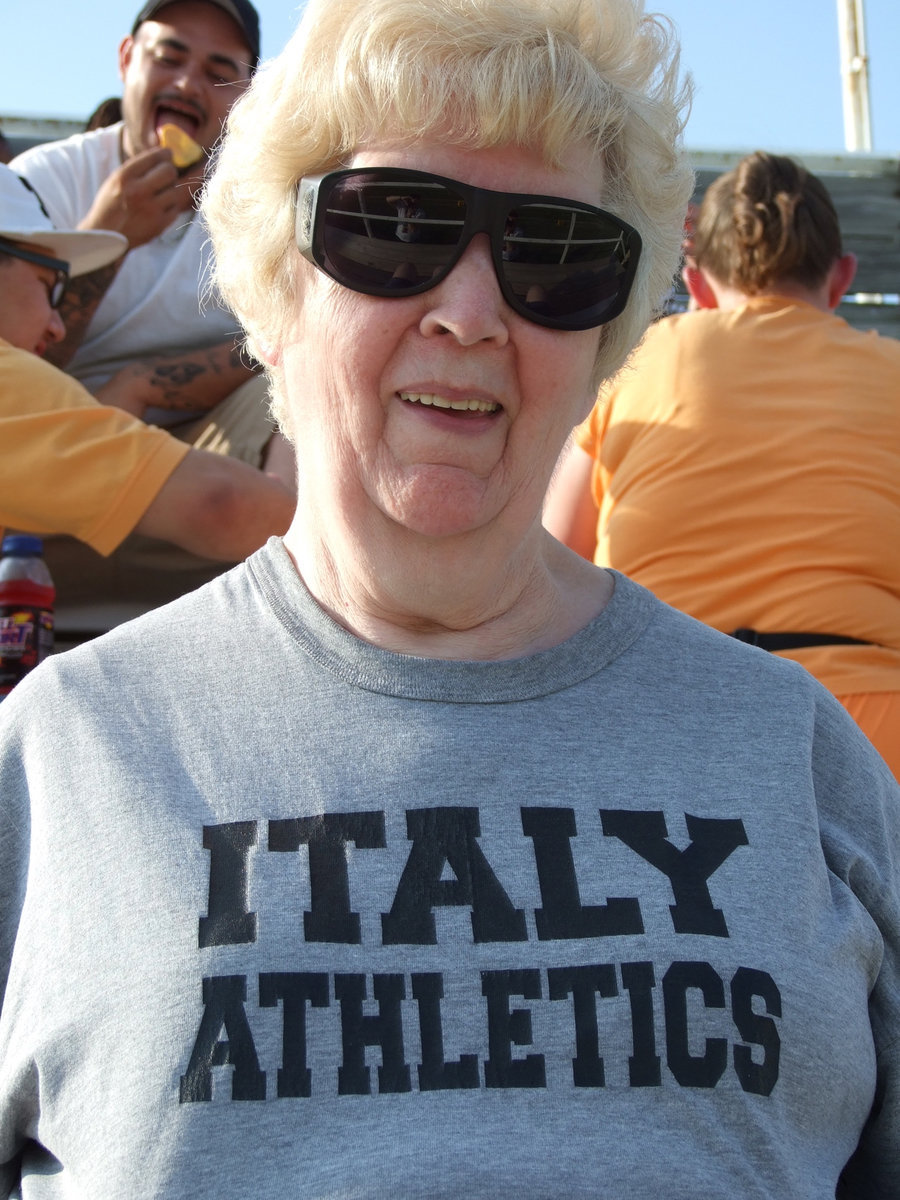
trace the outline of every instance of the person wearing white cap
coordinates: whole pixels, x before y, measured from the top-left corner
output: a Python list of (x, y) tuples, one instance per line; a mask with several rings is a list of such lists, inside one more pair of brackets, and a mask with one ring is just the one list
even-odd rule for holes
[[(6, 277), (0, 296), (0, 328), (6, 341), (37, 354), (43, 354), (48, 344), (63, 339), (65, 327), (58, 311), (70, 278), (97, 270), (118, 259), (127, 248), (127, 239), (114, 232), (88, 231), (61, 232), (54, 228), (36, 192), (26, 181), (5, 167), (0, 175), (0, 260), (15, 271), (15, 278)], [(50, 311), (45, 313), (33, 280), (45, 285)]]
[[(242, 93), (259, 58), (259, 19), (250, 0), (152, 0), (142, 8), (119, 48), (119, 70), (123, 81), (122, 122), (28, 150), (13, 161), (13, 168), (35, 185), (57, 227), (116, 230), (128, 239), (127, 253), (105, 270), (87, 275), (69, 290), (62, 312), (69, 332), (64, 343), (51, 348), (50, 360), (69, 371), (93, 393), (109, 384), (105, 399), (170, 430), (183, 440), (261, 466), (290, 480), (294, 463), (269, 417), (267, 390), (255, 364), (239, 350), (237, 321), (215, 297), (202, 298), (209, 261), (206, 235), (195, 212), (195, 199), (203, 180), (207, 161), (230, 107)], [(161, 132), (171, 125), (198, 145), (199, 162), (178, 168)]]
[(281, 483), (245, 463), (192, 448), (172, 436), (92, 397), (78, 382), (39, 357), (66, 333), (58, 309), (70, 276), (79, 276), (117, 260), (127, 243), (119, 233), (55, 229), (33, 188), (6, 166), (0, 165), (0, 442), (3, 464), (0, 474), (0, 525), (40, 534), (67, 533), (108, 556), (132, 530), (168, 541), (199, 555), (225, 561), (238, 561), (288, 526), (292, 510), (292, 495)]

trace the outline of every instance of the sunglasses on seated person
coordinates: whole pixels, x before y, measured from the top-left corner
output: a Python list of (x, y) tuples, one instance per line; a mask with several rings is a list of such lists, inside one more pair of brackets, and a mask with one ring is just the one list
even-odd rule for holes
[(476, 233), (487, 233), (500, 290), (507, 304), (518, 314), (539, 325), (560, 330), (583, 330), (605, 324), (624, 311), (642, 248), (639, 232), (611, 213), (582, 202), (550, 196), (501, 192), (480, 188), (426, 172), (390, 167), (359, 167), (300, 179), (295, 228), (298, 247), (306, 258), (341, 285), (365, 295), (402, 298), (422, 293), (438, 285), (452, 271)]
[(56, 277), (48, 292), (49, 301), (51, 308), (58, 309), (69, 282), (69, 263), (58, 259), (35, 252), (27, 250), (15, 243), (10, 243), (0, 239), (0, 255), (7, 255), (55, 271)]

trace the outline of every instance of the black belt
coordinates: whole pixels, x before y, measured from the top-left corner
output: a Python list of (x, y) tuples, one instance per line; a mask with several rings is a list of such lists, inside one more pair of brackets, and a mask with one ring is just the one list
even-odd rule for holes
[(764, 633), (751, 628), (742, 627), (732, 631), (730, 635), (740, 641), (771, 652), (816, 646), (834, 645), (873, 645), (871, 642), (847, 636), (825, 633), (788, 632), (772, 633)]

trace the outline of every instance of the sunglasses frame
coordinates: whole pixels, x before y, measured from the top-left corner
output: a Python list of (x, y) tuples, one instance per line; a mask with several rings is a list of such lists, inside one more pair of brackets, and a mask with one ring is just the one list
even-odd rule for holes
[(55, 310), (59, 308), (69, 283), (70, 273), (70, 264), (66, 261), (27, 250), (15, 243), (0, 239), (0, 253), (23, 260), (27, 262), (53, 270), (57, 271), (57, 277), (50, 289), (49, 296), (50, 307)]
[[(304, 257), (336, 282), (358, 293), (386, 298), (402, 299), (423, 293), (439, 285), (454, 269), (476, 233), (488, 233), (496, 277), (505, 301), (519, 315), (536, 324), (562, 331), (581, 331), (608, 323), (624, 310), (631, 290), (640, 256), (642, 243), (639, 232), (620, 218), (598, 207), (576, 200), (539, 194), (502, 192), (482, 188), (425, 171), (378, 166), (347, 168), (301, 178), (297, 186), (295, 233), (297, 246)], [(325, 223), (321, 215), (333, 186), (345, 179), (365, 175), (389, 177), (384, 182), (436, 183), (451, 189), (465, 201), (466, 208), (463, 226), (448, 263), (423, 282), (402, 288), (352, 280), (330, 264), (325, 244)], [(625, 251), (620, 261), (623, 271), (615, 298), (600, 321), (588, 316), (556, 317), (530, 309), (517, 296), (505, 277), (502, 250), (506, 221), (512, 209), (524, 205), (558, 206), (604, 218), (612, 224), (624, 241)]]

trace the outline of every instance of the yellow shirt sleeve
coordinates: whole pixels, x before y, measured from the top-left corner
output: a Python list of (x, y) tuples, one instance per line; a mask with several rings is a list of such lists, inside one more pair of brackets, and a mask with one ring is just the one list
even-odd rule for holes
[(106, 556), (132, 531), (190, 447), (123, 411), (98, 403), (76, 380), (35, 356), (0, 340), (0, 444), (3, 466), (0, 478), (0, 525), (40, 534), (68, 534), (88, 544)]

